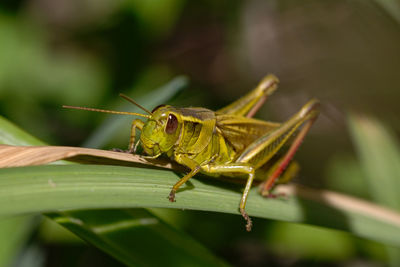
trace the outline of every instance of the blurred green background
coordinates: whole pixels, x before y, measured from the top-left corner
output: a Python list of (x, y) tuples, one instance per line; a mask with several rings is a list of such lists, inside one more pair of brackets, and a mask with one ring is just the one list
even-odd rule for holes
[[(3, 0), (0, 4), (0, 114), (29, 133), (52, 145), (88, 146), (109, 149), (115, 147), (124, 149), (128, 146), (130, 123), (122, 123), (106, 137), (100, 135), (116, 118), (97, 113), (63, 110), (62, 104), (130, 111), (132, 107), (117, 96), (120, 92), (131, 96), (151, 110), (152, 90), (162, 90), (173, 81), (178, 92), (164, 102), (180, 106), (201, 106), (216, 109), (236, 99), (255, 86), (266, 73), (274, 73), (281, 79), (280, 88), (260, 111), (258, 117), (269, 120), (284, 121), (312, 97), (320, 99), (323, 105), (321, 114), (296, 157), (303, 168), (296, 182), (314, 187), (332, 189), (379, 202), (365, 177), (374, 172), (370, 167), (376, 160), (361, 155), (372, 154), (363, 150), (365, 144), (348, 127), (348, 111), (372, 118), (391, 139), (389, 147), (397, 152), (400, 128), (400, 1), (388, 0), (365, 1), (271, 0), (228, 1), (144, 0), (39, 0), (23, 1)], [(156, 210), (181, 229), (187, 232), (225, 261), (235, 266), (321, 266), (384, 266), (400, 262), (388, 248), (376, 243), (359, 239), (344, 233), (307, 226), (261, 220), (255, 220), (256, 227), (252, 233), (244, 233), (240, 216), (199, 212)], [(60, 230), (52, 221), (39, 219), (30, 222), (14, 252), (0, 251), (14, 256), (13, 266), (119, 266), (117, 261)], [(384, 203), (394, 209), (400, 206)], [(379, 156), (388, 155), (385, 150)]]

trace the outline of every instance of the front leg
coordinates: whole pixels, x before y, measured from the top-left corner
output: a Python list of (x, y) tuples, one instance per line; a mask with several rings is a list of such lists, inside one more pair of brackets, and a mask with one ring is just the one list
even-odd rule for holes
[(185, 183), (192, 177), (200, 171), (200, 166), (197, 166), (193, 169), (176, 183), (171, 190), (169, 195), (168, 198), (170, 202), (175, 202), (175, 196), (176, 192), (179, 188), (181, 186)]
[(169, 201), (171, 202), (175, 202), (175, 196), (176, 192), (179, 188), (181, 186), (185, 183), (192, 177), (198, 173), (201, 169), (202, 167), (206, 166), (215, 160), (215, 159), (218, 155), (217, 154), (210, 158), (210, 159), (206, 160), (199, 165), (198, 163), (182, 154), (177, 154), (175, 160), (179, 163), (188, 167), (192, 170), (191, 171), (178, 181), (173, 187), (168, 197)]
[(135, 153), (138, 143), (135, 144), (136, 134), (136, 128), (140, 130), (141, 131), (144, 125), (144, 122), (139, 119), (136, 119), (132, 121), (131, 128), (130, 139), (127, 153)]
[(189, 168), (191, 171), (182, 178), (175, 184), (171, 190), (169, 195), (168, 198), (170, 202), (175, 202), (175, 195), (180, 186), (181, 186), (185, 183), (192, 177), (199, 172), (201, 168), (199, 164), (193, 160), (189, 158), (183, 154), (177, 154), (179, 155), (175, 155), (175, 161)]

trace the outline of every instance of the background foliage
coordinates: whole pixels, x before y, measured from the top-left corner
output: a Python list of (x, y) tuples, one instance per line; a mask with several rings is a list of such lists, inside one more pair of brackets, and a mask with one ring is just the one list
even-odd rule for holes
[[(398, 210), (399, 158), (398, 136), (400, 128), (399, 116), (400, 52), (400, 3), (396, 1), (335, 1), (253, 0), (249, 1), (121, 0), (117, 1), (105, 0), (90, 1), (46, 0), (17, 1), (7, 0), (0, 3), (0, 112), (2, 116), (48, 144), (99, 147), (107, 149), (127, 146), (130, 127), (129, 121), (116, 126), (113, 119), (102, 114), (61, 110), (63, 104), (130, 110), (130, 106), (122, 106), (118, 93), (130, 95), (150, 109), (159, 101), (181, 106), (201, 106), (216, 108), (228, 103), (252, 88), (263, 75), (274, 72), (281, 80), (280, 88), (258, 114), (260, 118), (283, 121), (297, 110), (311, 97), (318, 97), (323, 104), (322, 113), (296, 157), (303, 168), (296, 182), (319, 188), (328, 188), (364, 198)], [(154, 209), (149, 212), (166, 222), (168, 231), (193, 242), (205, 258), (220, 264), (224, 262), (237, 266), (261, 266), (267, 264), (281, 266), (338, 265), (399, 266), (398, 250), (370, 241), (362, 240), (341, 232), (308, 226), (256, 219), (253, 233), (245, 233), (241, 217), (233, 215), (189, 211)], [(2, 218), (0, 230), (0, 262), (5, 266), (78, 266), (118, 266), (119, 262), (96, 249), (83, 243), (73, 235), (44, 217)], [(34, 145), (40, 142), (12, 131), (6, 136), (3, 128), (2, 142), (17, 141)], [(129, 212), (106, 210), (102, 213), (124, 219)], [(161, 95), (162, 87), (173, 84), (170, 95)], [(93, 218), (99, 216), (94, 210), (78, 215)], [(48, 214), (54, 219), (72, 214)], [(103, 134), (109, 127), (117, 127), (110, 134)], [(154, 248), (161, 246), (160, 240), (154, 238)], [(138, 265), (150, 265), (151, 261), (134, 263)]]

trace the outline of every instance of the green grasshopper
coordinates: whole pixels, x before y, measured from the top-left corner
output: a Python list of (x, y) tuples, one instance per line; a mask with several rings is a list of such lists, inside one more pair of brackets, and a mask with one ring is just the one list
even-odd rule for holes
[[(167, 105), (161, 105), (155, 108), (151, 112), (141, 106), (125, 95), (120, 95), (149, 114), (142, 114), (89, 108), (65, 106), (63, 107), (118, 114), (138, 115), (147, 119), (146, 123), (139, 119), (133, 119), (128, 152), (133, 153), (140, 144), (146, 155), (151, 158), (156, 158), (163, 154), (182, 165), (187, 167), (191, 170), (173, 186), (168, 197), (169, 201), (174, 202), (176, 193), (181, 186), (199, 172), (212, 176), (222, 175), (243, 178), (247, 179), (238, 209), (246, 222), (246, 228), (249, 232), (252, 227), (252, 222), (245, 209), (249, 191), (254, 180), (261, 180), (260, 192), (263, 196), (272, 197), (271, 191), (276, 183), (290, 180), (297, 173), (298, 165), (291, 160), (310, 128), (319, 115), (319, 101), (315, 99), (310, 100), (294, 115), (284, 123), (269, 122), (252, 118), (265, 101), (277, 88), (279, 80), (273, 75), (268, 75), (261, 80), (257, 87), (246, 95), (222, 109), (215, 111), (199, 107), (179, 108)], [(136, 129), (141, 131), (140, 139), (135, 143)], [(256, 171), (263, 174), (256, 176)]]

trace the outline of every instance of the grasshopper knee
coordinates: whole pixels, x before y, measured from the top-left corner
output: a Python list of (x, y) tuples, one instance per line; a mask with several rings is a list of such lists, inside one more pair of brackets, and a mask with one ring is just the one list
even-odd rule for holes
[(313, 98), (304, 105), (298, 114), (299, 114), (299, 116), (304, 117), (311, 116), (309, 115), (316, 117), (319, 113), (320, 107), (320, 103), (318, 99)]
[(272, 74), (270, 74), (266, 76), (259, 82), (258, 88), (263, 92), (263, 94), (269, 95), (273, 93), (277, 88), (278, 82), (279, 84), (279, 79), (274, 75)]

